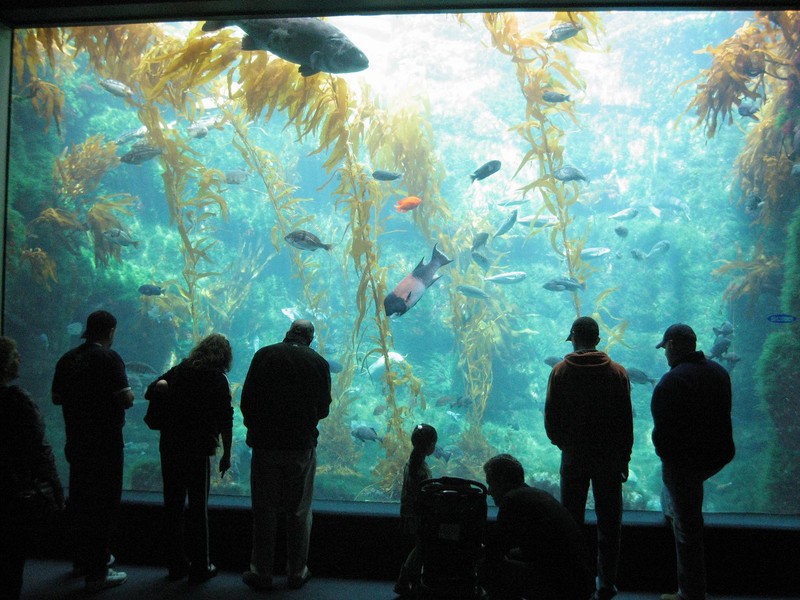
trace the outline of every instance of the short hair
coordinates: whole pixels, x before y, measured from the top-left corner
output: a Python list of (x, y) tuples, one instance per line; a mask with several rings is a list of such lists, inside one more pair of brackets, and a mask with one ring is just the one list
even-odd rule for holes
[(213, 333), (202, 339), (191, 351), (187, 360), (193, 367), (216, 369), (226, 372), (230, 370), (232, 362), (232, 351), (231, 346), (228, 340), (224, 335), (217, 333)]
[(4, 336), (0, 336), (0, 378), (4, 378), (7, 376), (12, 357), (17, 350), (17, 346), (15, 340), (9, 337)]
[(310, 344), (314, 337), (314, 331), (315, 331), (313, 323), (309, 320), (305, 319), (296, 319), (291, 325), (286, 334), (287, 337), (298, 337), (305, 340)]
[(523, 485), (525, 481), (524, 470), (523, 466), (516, 458), (509, 454), (504, 453), (490, 458), (483, 466), (484, 471), (488, 480), (496, 481), (513, 488)]
[(81, 337), (88, 340), (96, 340), (105, 338), (110, 334), (111, 330), (115, 328), (117, 324), (117, 320), (110, 312), (103, 310), (99, 310), (90, 314), (87, 319), (86, 328)]
[(435, 443), (438, 439), (438, 435), (436, 430), (433, 426), (423, 423), (414, 427), (411, 437), (412, 446), (414, 450), (421, 451), (425, 450), (429, 447), (431, 443)]

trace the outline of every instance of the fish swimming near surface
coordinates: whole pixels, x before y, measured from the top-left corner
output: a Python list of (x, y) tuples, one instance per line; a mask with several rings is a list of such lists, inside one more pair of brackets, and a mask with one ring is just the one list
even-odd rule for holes
[(457, 291), (464, 295), (468, 297), (479, 299), (486, 300), (490, 299), (490, 296), (486, 292), (479, 288), (475, 286), (469, 285), (463, 284), (465, 285), (458, 285), (456, 288)]
[(320, 248), (329, 251), (333, 246), (333, 244), (327, 244), (322, 242), (316, 235), (304, 230), (295, 230), (286, 235), (284, 239), (291, 245), (299, 249), (304, 250), (315, 251)]
[(129, 98), (133, 96), (134, 92), (129, 86), (117, 80), (111, 79), (100, 79), (99, 85), (114, 96), (125, 98)]
[(662, 240), (655, 243), (651, 249), (644, 257), (645, 259), (649, 259), (660, 255), (665, 253), (669, 250), (670, 246), (670, 242), (667, 240)]
[(423, 258), (412, 272), (404, 278), (384, 300), (384, 306), (387, 316), (401, 316), (415, 305), (431, 285), (441, 277), (437, 272), (439, 268), (452, 262), (445, 254), (438, 250), (436, 244), (433, 249), (430, 261), (425, 265)]
[(471, 255), (473, 261), (485, 271), (491, 267), (491, 261), (484, 255), (478, 252), (472, 252)]
[(543, 285), (544, 289), (551, 291), (570, 291), (585, 290), (586, 286), (585, 282), (581, 282), (574, 278), (570, 277), (561, 277), (552, 279), (544, 284)]
[(237, 185), (244, 183), (250, 176), (249, 172), (243, 169), (234, 169), (225, 172), (225, 180), (226, 184)]
[(641, 370), (637, 368), (631, 367), (630, 368), (626, 368), (629, 378), (632, 383), (643, 384), (650, 383), (653, 387), (657, 381), (656, 379), (651, 377)]
[(510, 230), (514, 225), (517, 219), (518, 210), (516, 208), (509, 216), (505, 222), (500, 226), (493, 236), (495, 238), (504, 234)]
[(471, 250), (473, 252), (477, 251), (481, 247), (485, 246), (489, 238), (489, 234), (485, 232), (482, 232), (475, 235), (473, 239)]
[(379, 181), (393, 181), (398, 179), (402, 177), (402, 174), (383, 170), (375, 170), (372, 174), (373, 178)]
[(514, 271), (497, 274), (489, 277), (485, 277), (484, 281), (500, 284), (511, 284), (520, 282), (527, 277), (527, 273), (520, 271)]
[(555, 226), (558, 222), (558, 218), (554, 215), (548, 214), (546, 215), (529, 215), (517, 218), (516, 223), (517, 224), (525, 226), (531, 226), (535, 228), (542, 228)]
[(150, 284), (143, 284), (138, 288), (138, 292), (143, 295), (148, 296), (156, 296), (164, 294), (164, 289), (156, 285)]
[(499, 171), (502, 163), (498, 160), (491, 160), (482, 165), (471, 174), (471, 183), (477, 180), (482, 180)]
[(420, 205), (422, 201), (419, 197), (415, 196), (407, 196), (401, 200), (396, 203), (395, 208), (398, 213), (406, 213), (416, 208)]
[(559, 103), (571, 100), (570, 99), (570, 95), (559, 92), (552, 90), (544, 90), (542, 97), (544, 101), (552, 103)]
[(127, 152), (120, 157), (120, 161), (125, 163), (138, 165), (162, 154), (163, 153), (162, 149), (148, 144), (143, 144), (137, 143)]
[(379, 436), (374, 428), (364, 425), (359, 425), (351, 428), (351, 435), (356, 439), (364, 443), (371, 441), (375, 441), (379, 442), (382, 438)]
[(554, 43), (564, 41), (573, 37), (584, 29), (583, 25), (569, 21), (567, 22), (560, 22), (549, 28), (545, 33), (544, 39), (548, 42)]
[(639, 213), (639, 209), (632, 207), (628, 207), (617, 212), (609, 216), (609, 218), (620, 221), (629, 220), (635, 218)]
[(103, 237), (110, 242), (122, 246), (134, 246), (134, 248), (138, 248), (139, 242), (132, 239), (130, 235), (124, 230), (117, 228), (113, 228), (102, 232)]
[(606, 247), (592, 247), (588, 248), (584, 248), (580, 253), (580, 258), (584, 260), (590, 260), (602, 257), (611, 253), (611, 249)]
[(359, 49), (337, 28), (328, 22), (315, 18), (272, 18), (270, 19), (248, 19), (213, 21), (206, 21), (202, 27), (203, 31), (213, 31), (232, 25), (237, 26), (245, 32), (241, 47), (243, 51), (266, 50), (287, 61), (300, 65), (299, 72), (304, 78), (320, 72), (335, 73), (350, 73), (364, 70), (370, 65), (366, 55)]
[(560, 181), (565, 182), (582, 180), (588, 182), (589, 180), (587, 176), (582, 171), (576, 167), (570, 166), (564, 166), (554, 171), (553, 176)]
[(208, 135), (208, 128), (201, 123), (193, 122), (186, 130), (186, 134), (190, 137), (196, 139), (202, 139)]

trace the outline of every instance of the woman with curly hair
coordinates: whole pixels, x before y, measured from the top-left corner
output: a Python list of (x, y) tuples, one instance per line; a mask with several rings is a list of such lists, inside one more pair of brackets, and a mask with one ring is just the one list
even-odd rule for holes
[[(170, 580), (178, 580), (188, 575), (190, 583), (199, 583), (217, 575), (217, 569), (210, 561), (208, 531), (208, 496), (210, 485), (210, 457), (215, 454), (221, 436), (223, 451), (218, 467), (221, 477), (230, 468), (233, 414), (229, 383), (225, 373), (231, 369), (232, 351), (229, 341), (222, 334), (211, 334), (199, 342), (185, 359), (149, 385), (144, 398), (164, 404), (163, 419), (155, 427), (161, 430), (160, 446), (167, 542), (167, 556)], [(188, 495), (188, 506), (184, 517), (184, 506)]]

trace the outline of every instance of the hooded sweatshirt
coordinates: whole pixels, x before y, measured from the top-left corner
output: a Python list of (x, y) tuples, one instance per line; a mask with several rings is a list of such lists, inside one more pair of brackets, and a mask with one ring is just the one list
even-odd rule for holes
[(602, 461), (611, 461), (623, 468), (629, 463), (633, 442), (633, 428), (629, 378), (625, 369), (601, 351), (572, 352), (553, 367), (549, 378), (545, 408), (545, 428), (549, 439), (563, 451), (577, 457)]

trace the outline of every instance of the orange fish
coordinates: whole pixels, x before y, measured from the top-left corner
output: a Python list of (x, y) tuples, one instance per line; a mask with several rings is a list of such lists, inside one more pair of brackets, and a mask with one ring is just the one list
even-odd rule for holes
[(395, 206), (397, 212), (401, 212), (405, 213), (419, 206), (422, 201), (419, 197), (413, 196), (408, 196), (398, 202)]

